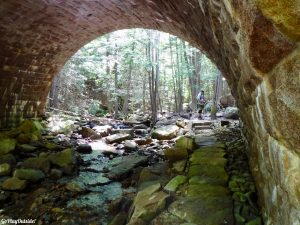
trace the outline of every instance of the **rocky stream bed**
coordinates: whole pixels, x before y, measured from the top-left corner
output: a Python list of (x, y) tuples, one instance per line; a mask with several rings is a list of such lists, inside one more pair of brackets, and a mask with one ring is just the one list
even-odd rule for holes
[(88, 120), (84, 118), (71, 119), (51, 118), (46, 121), (25, 121), (16, 129), (4, 131), (0, 134), (0, 220), (7, 224), (14, 224), (8, 219), (33, 219), (36, 224), (49, 224), (132, 225), (235, 225), (261, 225), (261, 221), (254, 182), (248, 168), (246, 144), (243, 140), (238, 125), (238, 121), (227, 120), (207, 121), (186, 119), (179, 116), (158, 121), (155, 129), (150, 129), (148, 121), (117, 121), (110, 119), (98, 119)]

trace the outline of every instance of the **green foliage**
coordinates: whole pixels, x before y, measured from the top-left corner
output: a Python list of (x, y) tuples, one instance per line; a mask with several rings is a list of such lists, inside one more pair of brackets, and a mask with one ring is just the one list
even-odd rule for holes
[[(107, 111), (101, 111), (100, 105), (104, 105), (112, 113), (114, 106), (117, 100), (121, 111), (123, 108), (124, 100), (127, 95), (129, 111), (133, 111), (139, 108), (145, 103), (144, 109), (149, 107), (150, 103), (147, 73), (153, 65), (149, 60), (146, 53), (147, 44), (152, 41), (149, 35), (150, 30), (138, 29), (132, 29), (128, 30), (122, 30), (107, 34), (94, 40), (81, 48), (65, 65), (60, 74), (59, 94), (60, 108), (78, 113), (82, 113), (86, 109), (89, 114), (96, 115), (104, 115)], [(159, 89), (160, 103), (163, 108), (171, 110), (174, 108), (174, 79), (176, 78), (182, 85), (182, 96), (185, 102), (190, 101), (191, 96), (188, 79), (193, 74), (195, 67), (191, 62), (187, 62), (184, 57), (185, 50), (181, 40), (174, 36), (161, 32), (159, 46), (160, 57), (159, 66), (160, 70)], [(208, 58), (202, 55), (200, 65), (201, 69), (198, 74), (201, 78), (202, 84), (202, 88), (206, 88), (210, 83), (205, 81), (213, 81), (218, 73), (217, 69), (214, 65)], [(193, 52), (199, 51), (185, 42), (187, 53), (187, 57), (191, 59)], [(170, 44), (174, 53), (172, 65), (170, 54)], [(213, 88), (211, 87), (206, 90), (213, 93)]]

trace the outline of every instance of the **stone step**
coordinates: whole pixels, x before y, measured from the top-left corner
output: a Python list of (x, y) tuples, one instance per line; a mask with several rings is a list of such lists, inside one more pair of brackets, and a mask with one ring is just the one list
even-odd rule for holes
[(192, 122), (192, 127), (199, 125), (208, 125), (208, 126), (212, 124), (212, 121), (204, 121), (198, 120), (200, 121), (192, 121), (191, 124)]
[(207, 125), (196, 125), (198, 126), (194, 126), (193, 129), (194, 130), (200, 130), (213, 129), (209, 126)]

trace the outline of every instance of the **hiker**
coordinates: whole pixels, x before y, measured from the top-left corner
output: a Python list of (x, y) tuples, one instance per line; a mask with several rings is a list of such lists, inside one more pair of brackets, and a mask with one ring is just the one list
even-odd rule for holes
[(197, 106), (200, 120), (201, 118), (202, 120), (202, 115), (204, 107), (206, 101), (204, 96), (204, 92), (202, 89), (201, 92), (199, 92), (196, 98), (197, 100)]

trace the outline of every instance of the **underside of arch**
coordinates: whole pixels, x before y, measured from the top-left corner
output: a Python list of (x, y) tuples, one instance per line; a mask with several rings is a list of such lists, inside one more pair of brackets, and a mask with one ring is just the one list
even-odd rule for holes
[(250, 145), (250, 161), (260, 194), (264, 214), (269, 224), (294, 224), (299, 217), (300, 207), (300, 113), (300, 79), (299, 74), (300, 68), (299, 31), (300, 26), (299, 5), (297, 1), (283, 0), (275, 4), (273, 0), (252, 0), (248, 1), (218, 0), (78, 0), (71, 1), (57, 0), (25, 1), (12, 0), (0, 2), (0, 127), (14, 126), (24, 119), (43, 115), (48, 92), (54, 77), (67, 60), (82, 46), (97, 37), (109, 32), (121, 29), (138, 27), (155, 29), (173, 34), (188, 41), (203, 51), (218, 67), (228, 80), (241, 112), (241, 116), (245, 127), (245, 133)]

